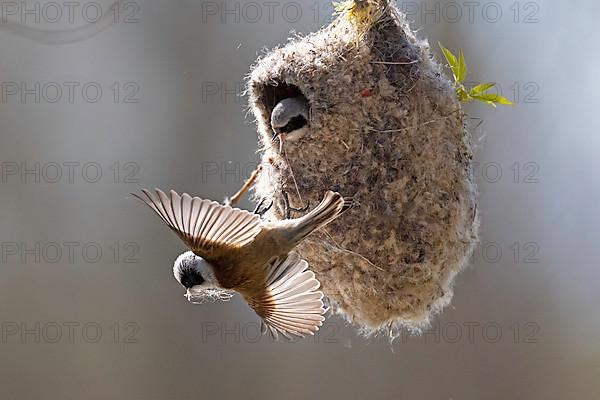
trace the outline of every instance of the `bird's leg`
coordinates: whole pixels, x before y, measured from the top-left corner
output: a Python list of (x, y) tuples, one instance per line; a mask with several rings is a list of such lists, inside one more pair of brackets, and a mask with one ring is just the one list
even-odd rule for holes
[(298, 209), (299, 208), (294, 208), (290, 206), (289, 197), (288, 193), (285, 190), (281, 193), (283, 194), (284, 210), (284, 215), (285, 219), (290, 219), (291, 217), (291, 213), (292, 211), (297, 212), (305, 212), (309, 209), (309, 205), (308, 203), (305, 207)]
[(260, 164), (253, 172), (250, 177), (238, 191), (233, 196), (225, 198), (225, 205), (231, 206), (235, 206), (240, 200), (254, 184), (257, 180), (263, 168)]
[(271, 209), (274, 203), (272, 199), (269, 205), (270, 206), (264, 207), (263, 206), (266, 200), (266, 197), (263, 197), (259, 203), (254, 210), (253, 213), (263, 217), (265, 213)]

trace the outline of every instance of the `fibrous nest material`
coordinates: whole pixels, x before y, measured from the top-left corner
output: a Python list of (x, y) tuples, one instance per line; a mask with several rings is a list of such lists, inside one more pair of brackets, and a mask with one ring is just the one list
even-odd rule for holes
[[(387, 1), (348, 2), (334, 23), (317, 32), (292, 39), (287, 45), (273, 50), (258, 60), (249, 77), (248, 88), (250, 104), (258, 125), (264, 170), (255, 188), (256, 199), (273, 199), (276, 205), (267, 217), (282, 218), (283, 192), (288, 192), (293, 207), (318, 203), (327, 189), (354, 197), (355, 206), (331, 225), (309, 237), (296, 249), (315, 271), (335, 311), (368, 333), (395, 328), (419, 329), (426, 325), (432, 316), (451, 301), (453, 279), (468, 263), (477, 239), (478, 222), (474, 187), (470, 173), (472, 158), (470, 137), (464, 126), (464, 116), (452, 86), (431, 55), (427, 42), (417, 39), (396, 7)], [(269, 114), (280, 100), (304, 95), (310, 104), (310, 123), (308, 133), (296, 141), (273, 142)]]

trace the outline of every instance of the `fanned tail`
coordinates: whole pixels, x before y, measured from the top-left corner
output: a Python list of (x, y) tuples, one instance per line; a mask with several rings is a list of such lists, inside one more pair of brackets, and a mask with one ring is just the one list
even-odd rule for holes
[(313, 210), (303, 217), (296, 219), (296, 225), (298, 241), (300, 241), (313, 232), (327, 225), (338, 217), (352, 206), (352, 200), (347, 198), (342, 197), (338, 192), (328, 191), (319, 205)]

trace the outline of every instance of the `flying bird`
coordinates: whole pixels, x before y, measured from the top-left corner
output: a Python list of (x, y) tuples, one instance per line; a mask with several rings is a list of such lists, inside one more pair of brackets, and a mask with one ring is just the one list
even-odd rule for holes
[(320, 284), (312, 271), (307, 270), (309, 264), (292, 251), (295, 246), (313, 232), (332, 222), (351, 205), (351, 201), (343, 198), (339, 193), (328, 191), (319, 206), (301, 218), (270, 221), (261, 219), (259, 215), (204, 199), (171, 191), (169, 195), (158, 189), (152, 192), (142, 188), (142, 195), (132, 194), (154, 210), (191, 250), (178, 257), (173, 268), (175, 278), (185, 288), (188, 300), (196, 304), (210, 299), (227, 300), (237, 291), (261, 318), (272, 335), (276, 338), (279, 333), (286, 337), (312, 335), (323, 325), (325, 309)]

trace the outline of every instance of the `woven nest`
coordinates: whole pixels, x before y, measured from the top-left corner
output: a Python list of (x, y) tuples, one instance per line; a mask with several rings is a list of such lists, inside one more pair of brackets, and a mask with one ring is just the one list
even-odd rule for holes
[[(325, 229), (310, 236), (297, 249), (315, 271), (335, 311), (367, 332), (400, 327), (418, 329), (426, 325), (432, 316), (451, 301), (453, 279), (468, 263), (477, 239), (478, 224), (474, 186), (469, 172), (472, 160), (470, 137), (464, 128), (464, 116), (452, 86), (433, 59), (426, 41), (418, 40), (399, 11), (386, 1), (357, 2), (355, 9), (348, 8), (331, 25), (304, 37), (296, 37), (283, 47), (272, 50), (258, 61), (250, 75), (248, 85), (250, 105), (257, 121), (265, 170), (255, 187), (255, 198), (273, 199), (275, 204), (267, 218), (282, 218), (282, 192), (288, 192), (292, 206), (317, 205), (327, 189), (354, 197), (355, 207)], [(269, 114), (282, 98), (304, 96), (311, 106), (309, 132), (296, 142), (273, 143)]]

